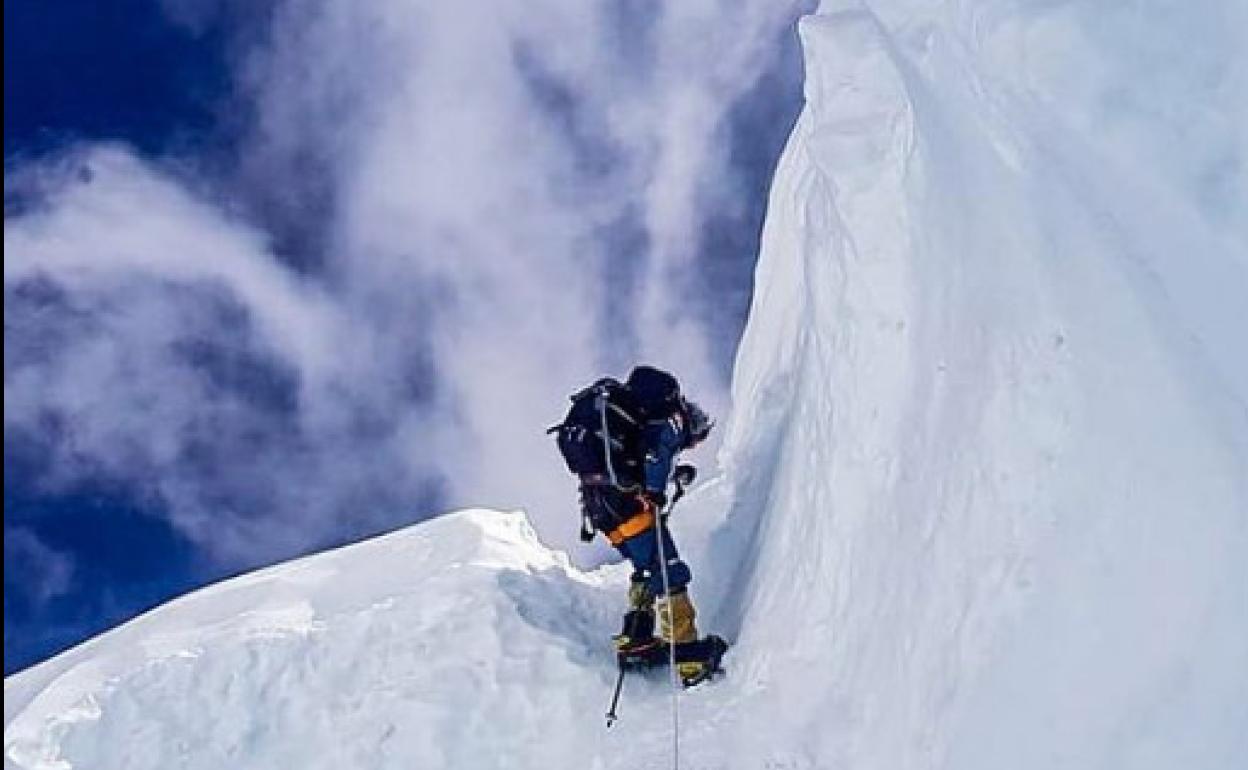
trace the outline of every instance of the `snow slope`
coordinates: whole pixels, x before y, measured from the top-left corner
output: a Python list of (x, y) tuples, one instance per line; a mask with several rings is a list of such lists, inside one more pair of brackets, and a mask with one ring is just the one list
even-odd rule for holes
[[(802, 22), (808, 100), (774, 180), (748, 327), (740, 347), (719, 474), (683, 504), (674, 525), (693, 570), (703, 626), (734, 638), (727, 679), (680, 696), (685, 767), (858, 768), (1239, 768), (1248, 754), (1248, 358), (1248, 216), (1245, 189), (1244, 55), (1233, 30), (1248, 29), (1241, 4), (1076, 4), (901, 1), (831, 4)], [(663, 681), (629, 681), (617, 728), (601, 726), (613, 676), (605, 642), (617, 623), (626, 569), (581, 573), (540, 544), (520, 514), (472, 511), (244, 577), (191, 595), (5, 682), (5, 768), (643, 767), (670, 763), (669, 699)]]
[(580, 575), (539, 543), (522, 514), (468, 510), (350, 547), (274, 567), (206, 589), (172, 603), (46, 663), (5, 680), (6, 767), (319, 768), (422, 766), (469, 767), (509, 764), (514, 756), (522, 766), (567, 767), (586, 756), (577, 742), (549, 739), (601, 708), (602, 691), (610, 686), (610, 661), (602, 647), (602, 628), (614, 620), (612, 597), (601, 590), (604, 578)]

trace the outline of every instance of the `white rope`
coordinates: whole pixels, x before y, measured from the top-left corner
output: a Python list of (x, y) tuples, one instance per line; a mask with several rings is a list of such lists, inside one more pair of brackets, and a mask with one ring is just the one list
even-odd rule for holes
[(662, 511), (655, 523), (661, 574), (665, 598), (664, 605), (667, 615), (667, 624), (669, 640), (669, 671), (671, 675), (672, 687), (673, 769), (679, 770), (679, 694), (680, 690), (678, 673), (676, 667), (676, 648), (674, 619), (665, 552), (662, 521)]
[(600, 390), (597, 395), (597, 404), (600, 412), (603, 446), (606, 466), (608, 471), (608, 475), (612, 483), (616, 488), (620, 487), (612, 461), (612, 449), (607, 417), (607, 408), (608, 396), (606, 390)]

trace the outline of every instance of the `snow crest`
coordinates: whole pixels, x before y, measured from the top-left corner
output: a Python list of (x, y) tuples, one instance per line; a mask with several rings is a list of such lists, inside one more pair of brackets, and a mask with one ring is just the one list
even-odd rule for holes
[[(1248, 630), (1248, 366), (1230, 339), (1248, 328), (1248, 283), (1243, 234), (1153, 167), (1124, 167), (1121, 147), (1098, 132), (1136, 116), (1106, 114), (1107, 104), (1051, 103), (1038, 56), (1057, 39), (1065, 57), (1082, 55), (1080, 20), (1060, 11), (1028, 17), (920, 3), (877, 3), (804, 19), (808, 101), (774, 181), (750, 319), (735, 372), (733, 421), (722, 461), (734, 486), (727, 523), (714, 537), (725, 554), (720, 618), (738, 633), (733, 682), (747, 693), (724, 736), (724, 764), (759, 767), (974, 768), (1233, 767), (1248, 754), (1248, 646), (1236, 643)], [(769, 727), (764, 741), (748, 729), (762, 719)], [(1106, 80), (1102, 89), (1138, 87)]]
[(586, 707), (555, 685), (568, 679), (591, 680), (607, 688), (611, 661), (601, 644), (601, 629), (614, 620), (612, 595), (601, 588), (607, 575), (585, 576), (538, 542), (524, 514), (477, 510), (451, 514), (417, 527), (224, 582), (171, 603), (67, 653), (5, 680), (5, 767), (36, 768), (331, 768), (392, 766), (418, 759), (432, 766), (462, 767), (492, 765), (498, 752), (518, 753), (551, 767), (569, 764), (580, 748), (539, 738), (572, 721)]

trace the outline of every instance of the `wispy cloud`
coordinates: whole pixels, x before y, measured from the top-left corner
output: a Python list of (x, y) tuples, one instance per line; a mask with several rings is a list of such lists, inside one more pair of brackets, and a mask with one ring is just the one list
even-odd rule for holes
[(65, 593), (69, 588), (74, 572), (74, 564), (71, 557), (50, 547), (28, 529), (19, 526), (5, 529), (4, 540), (4, 558), (6, 566), (16, 575), (21, 575), (25, 580), (20, 593), (22, 600), (31, 604), (36, 608)]
[(269, 38), (246, 52), (237, 65), (240, 99), (255, 109), (235, 174), (249, 200), (262, 202), (267, 229), (239, 218), (239, 205), (193, 181), (194, 159), (152, 161), (119, 146), (88, 146), (6, 176), (6, 197), (23, 203), (5, 214), (5, 429), (53, 446), (58, 484), (102, 476), (122, 480), (160, 501), (178, 528), (224, 561), (251, 563), (409, 520), (436, 505), (527, 507), (552, 541), (568, 545), (575, 527), (569, 483), (543, 429), (561, 415), (564, 393), (606, 368), (620, 373), (637, 358), (673, 367), (717, 411), (726, 407), (723, 367), (709, 353), (715, 330), (704, 323), (709, 283), (699, 280), (699, 231), (708, 202), (734, 181), (722, 132), (725, 116), (779, 56), (779, 40), (798, 13), (797, 3), (587, 3), (567, 1), (485, 6), (437, 3), (343, 3), (291, 0), (278, 7)]

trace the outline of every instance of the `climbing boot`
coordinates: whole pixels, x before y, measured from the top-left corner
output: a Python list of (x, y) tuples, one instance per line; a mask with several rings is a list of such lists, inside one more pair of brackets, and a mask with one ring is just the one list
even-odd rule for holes
[(651, 656), (661, 641), (655, 637), (654, 597), (649, 590), (643, 575), (637, 575), (630, 583), (628, 599), (630, 610), (625, 614), (621, 631), (612, 638), (621, 663), (637, 663)]
[(659, 643), (654, 634), (655, 619), (653, 610), (638, 610), (629, 610), (624, 617), (622, 630), (612, 638), (618, 651), (622, 652), (642, 644), (653, 643)]
[(729, 647), (721, 637), (709, 634), (705, 639), (677, 646), (676, 661), (677, 673), (686, 688), (694, 686), (710, 678), (722, 670), (721, 665), (722, 657)]

